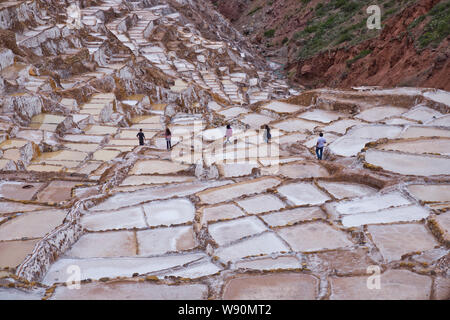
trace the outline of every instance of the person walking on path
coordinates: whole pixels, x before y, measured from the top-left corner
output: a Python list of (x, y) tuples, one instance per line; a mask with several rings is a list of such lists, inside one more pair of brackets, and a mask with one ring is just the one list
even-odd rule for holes
[(165, 136), (166, 142), (167, 150), (171, 150), (172, 149), (171, 142), (171, 132), (169, 128), (166, 128), (165, 132)]
[(229, 142), (231, 143), (230, 139), (232, 136), (232, 129), (230, 125), (228, 124), (226, 128), (226, 132), (225, 136), (226, 140), (225, 143)]
[(139, 140), (139, 145), (142, 145), (140, 146), (144, 145), (144, 142), (145, 136), (141, 128), (140, 130), (137, 135), (137, 136)]
[(265, 125), (264, 140), (266, 143), (270, 143), (269, 142), (271, 138), (271, 136), (270, 129), (268, 125)]
[(323, 152), (324, 147), (326, 143), (326, 139), (324, 138), (323, 137), (323, 133), (320, 133), (319, 136), (320, 136), (317, 141), (316, 146), (316, 154), (318, 158), (318, 160), (322, 160)]

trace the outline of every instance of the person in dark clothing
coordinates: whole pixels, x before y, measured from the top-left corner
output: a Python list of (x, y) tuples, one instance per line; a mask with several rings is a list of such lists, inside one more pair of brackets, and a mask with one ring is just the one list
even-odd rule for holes
[(143, 134), (142, 129), (140, 129), (139, 134), (138, 132), (137, 136), (139, 140), (139, 145), (142, 145), (140, 146), (144, 145), (144, 141), (145, 137), (144, 132)]
[(169, 128), (166, 128), (165, 135), (167, 150), (171, 150), (172, 149), (171, 142), (171, 132)]
[(264, 141), (267, 143), (269, 143), (270, 139), (271, 139), (271, 135), (269, 126), (267, 125), (265, 125)]

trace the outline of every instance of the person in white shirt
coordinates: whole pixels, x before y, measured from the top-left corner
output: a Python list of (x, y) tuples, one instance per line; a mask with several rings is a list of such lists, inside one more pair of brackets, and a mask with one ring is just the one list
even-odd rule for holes
[(323, 137), (323, 133), (320, 133), (320, 136), (317, 141), (316, 146), (316, 154), (318, 158), (318, 160), (322, 160), (323, 150), (326, 143), (326, 139), (324, 138)]

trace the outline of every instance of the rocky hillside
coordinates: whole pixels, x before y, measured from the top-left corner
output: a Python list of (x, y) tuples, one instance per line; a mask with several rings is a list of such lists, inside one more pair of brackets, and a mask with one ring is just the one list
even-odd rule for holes
[[(448, 90), (450, 86), (448, 79), (449, 69), (450, 0), (406, 0), (402, 1), (384, 0), (373, 1), (365, 0), (358, 1), (336, 0), (281, 0), (277, 1), (255, 0), (211, 0), (218, 10), (232, 22), (266, 57), (283, 65), (283, 72), (292, 80), (308, 87), (322, 86), (345, 87), (360, 85), (403, 86), (413, 86), (434, 87)], [(374, 4), (380, 5), (382, 13), (382, 30), (369, 30), (365, 24), (369, 16), (366, 12), (367, 7)]]

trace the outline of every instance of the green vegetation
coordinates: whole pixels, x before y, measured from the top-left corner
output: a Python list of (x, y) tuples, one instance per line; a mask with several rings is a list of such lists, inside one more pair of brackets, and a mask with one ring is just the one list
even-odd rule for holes
[(414, 29), (416, 27), (422, 22), (425, 20), (426, 16), (427, 15), (423, 15), (413, 21), (408, 27), (407, 29), (410, 30)]
[(249, 12), (247, 15), (247, 16), (251, 16), (252, 15), (261, 9), (263, 8), (260, 6), (259, 6)]
[(316, 5), (312, 16), (305, 27), (293, 34), (292, 40), (302, 40), (299, 48), (298, 55), (299, 59), (306, 59), (320, 52), (332, 49), (338, 46), (347, 45), (351, 46), (375, 37), (380, 34), (381, 30), (371, 29), (370, 31), (366, 26), (366, 21), (369, 16), (366, 12), (367, 7), (374, 4), (378, 4), (382, 9), (382, 19), (385, 20), (406, 6), (416, 2), (419, 0), (379, 0), (375, 2), (371, 0), (323, 0)]
[(433, 47), (437, 47), (446, 37), (450, 35), (450, 0), (447, 0), (436, 5), (428, 14), (430, 20), (425, 27), (423, 34), (419, 37), (418, 42), (420, 48), (423, 49), (431, 45)]
[(276, 31), (275, 29), (272, 29), (265, 31), (264, 34), (265, 37), (270, 38), (274, 37)]
[(362, 51), (359, 54), (352, 59), (346, 61), (347, 67), (350, 67), (352, 64), (368, 55), (373, 51), (367, 49)]

